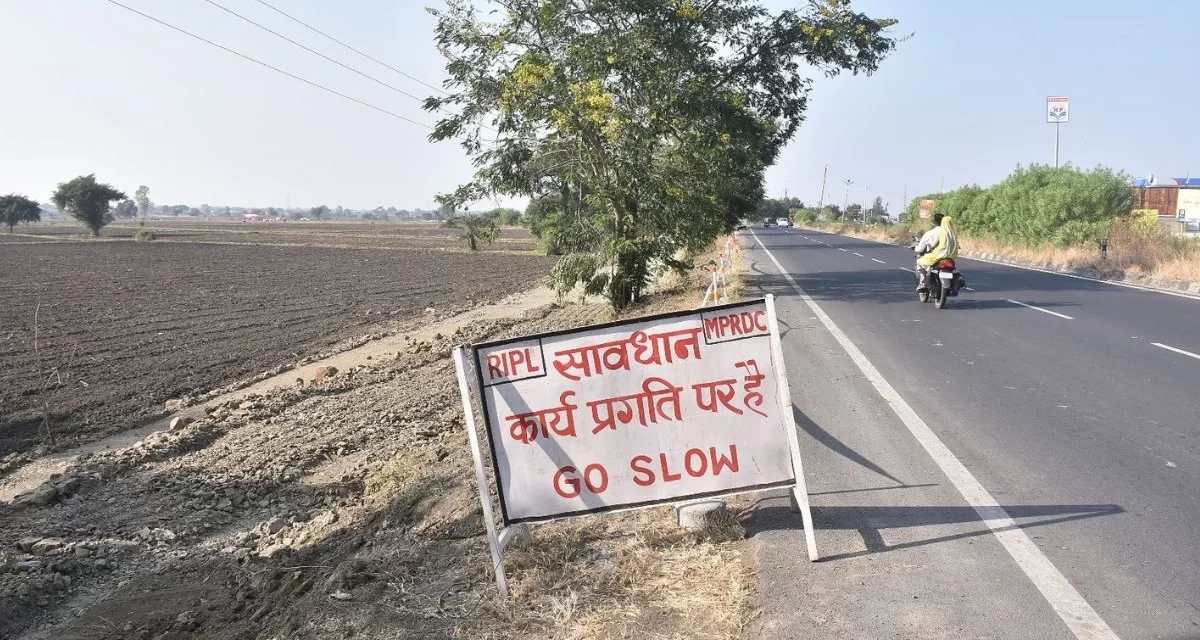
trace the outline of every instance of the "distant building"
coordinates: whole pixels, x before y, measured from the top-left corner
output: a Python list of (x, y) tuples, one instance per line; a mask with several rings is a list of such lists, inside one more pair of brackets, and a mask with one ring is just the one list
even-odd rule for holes
[(241, 221), (250, 223), (257, 222), (262, 222), (263, 220), (262, 216), (258, 214), (244, 214)]
[[(1171, 231), (1181, 231), (1181, 224), (1177, 219), (1181, 200), (1186, 203), (1193, 203), (1200, 199), (1200, 178), (1187, 177), (1183, 178), (1158, 179), (1152, 177), (1135, 179), (1132, 197), (1132, 209), (1137, 210), (1153, 210), (1157, 213), (1160, 226)], [(1200, 211), (1191, 211), (1196, 207), (1185, 204), (1185, 217), (1195, 225), (1195, 220), (1200, 219)]]

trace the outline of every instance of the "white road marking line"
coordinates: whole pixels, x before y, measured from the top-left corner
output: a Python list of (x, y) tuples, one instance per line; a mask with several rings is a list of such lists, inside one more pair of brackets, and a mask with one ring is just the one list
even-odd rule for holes
[[(960, 256), (960, 259), (978, 261), (996, 265), (1021, 269), (1088, 281), (1139, 290), (1146, 292), (1163, 294), (1192, 300), (1200, 302), (1200, 295), (1152, 288), (1130, 283), (1094, 278), (1034, 267), (990, 260), (978, 257)], [(879, 241), (867, 238), (861, 238), (843, 235), (842, 237), (857, 240), (862, 240), (892, 247), (901, 246), (892, 243)]]
[(858, 256), (859, 257), (865, 257), (863, 254), (855, 252), (854, 255)]
[(874, 261), (881, 264), (886, 264), (886, 262), (879, 260), (875, 258), (870, 258)]
[(1160, 343), (1152, 343), (1154, 346), (1200, 360), (1200, 354), (1190, 352), (1167, 345)]
[(796, 282), (764, 245), (763, 251), (793, 289), (826, 327), (878, 392), (888, 403), (913, 436), (931, 456), (941, 470), (975, 511), (1076, 637), (1082, 640), (1120, 640), (1113, 631), (1028, 536), (931, 429), (838, 326)]
[(975, 291), (975, 289), (971, 287), (965, 287), (964, 286), (965, 290), (971, 291)]
[(1075, 319), (1070, 316), (1045, 309), (1018, 301), (1009, 299), (1007, 301), (1015, 304), (1065, 319), (1072, 320)]
[(840, 251), (847, 252), (848, 250), (844, 248), (840, 248), (839, 246), (838, 250)]
[(963, 257), (967, 259), (992, 264), (1071, 278), (1128, 288), (1154, 293), (1158, 293), (1188, 299), (1200, 301), (1200, 295), (1152, 288), (1130, 283), (1094, 278), (1023, 265), (1013, 264), (976, 257)]
[(901, 267), (898, 269), (911, 273), (915, 273), (915, 271), (913, 269)]

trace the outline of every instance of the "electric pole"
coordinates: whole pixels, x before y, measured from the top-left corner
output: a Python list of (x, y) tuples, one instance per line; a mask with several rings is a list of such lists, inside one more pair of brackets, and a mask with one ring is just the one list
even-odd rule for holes
[(826, 184), (828, 169), (827, 163), (824, 168), (822, 182), (821, 193), (817, 209), (818, 217), (823, 209), (823, 202), (826, 188)]

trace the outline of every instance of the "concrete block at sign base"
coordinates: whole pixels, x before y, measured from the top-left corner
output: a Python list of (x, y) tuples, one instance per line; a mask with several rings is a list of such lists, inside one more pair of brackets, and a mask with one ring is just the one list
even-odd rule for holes
[(723, 515), (726, 511), (726, 503), (721, 500), (705, 500), (680, 505), (676, 507), (678, 527), (689, 530), (698, 530), (705, 526), (707, 518), (711, 515)]

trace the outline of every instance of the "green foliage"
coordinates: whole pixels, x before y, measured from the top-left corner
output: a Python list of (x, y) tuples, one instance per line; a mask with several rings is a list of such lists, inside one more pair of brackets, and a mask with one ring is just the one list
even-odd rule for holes
[(812, 223), (816, 222), (818, 213), (815, 209), (809, 208), (802, 208), (797, 211), (795, 215), (795, 222), (802, 224)]
[(755, 209), (754, 217), (759, 220), (782, 218), (783, 217), (790, 217), (793, 210), (802, 209), (805, 204), (798, 198), (782, 198), (778, 199), (770, 198), (765, 198), (760, 201)]
[(99, 236), (99, 230), (113, 220), (110, 210), (110, 202), (126, 199), (126, 194), (108, 185), (97, 182), (94, 174), (78, 177), (66, 183), (60, 183), (52, 197), (52, 201), (58, 209), (70, 215), (86, 225), (92, 232), (94, 236)]
[(818, 219), (827, 222), (833, 222), (840, 221), (844, 216), (840, 208), (836, 205), (830, 204), (832, 205), (825, 205), (818, 214)]
[(21, 195), (11, 194), (0, 197), (0, 223), (8, 226), (10, 234), (18, 223), (40, 221), (40, 207), (37, 202)]
[(139, 225), (143, 227), (149, 211), (153, 204), (149, 197), (149, 187), (144, 185), (140, 185), (135, 192), (135, 199), (138, 209)]
[(520, 211), (508, 208), (499, 208), (492, 212), (497, 218), (498, 223), (503, 226), (515, 226), (519, 224), (521, 220), (522, 214)]
[[(598, 251), (603, 241), (602, 227), (605, 223), (603, 216), (599, 216), (583, 203), (565, 201), (559, 196), (545, 196), (532, 199), (522, 219), (533, 234), (539, 238), (543, 250), (549, 255), (566, 255), (574, 253), (593, 252)], [(574, 286), (569, 282), (564, 282), (564, 286)]]
[[(677, 265), (675, 254), (705, 246), (754, 211), (763, 197), (763, 173), (802, 122), (812, 81), (804, 73), (871, 73), (896, 44), (885, 32), (895, 21), (874, 19), (851, 10), (845, 0), (816, 0), (803, 9), (772, 13), (753, 0), (726, 0), (704, 3), (622, 0), (576, 3), (563, 0), (447, 1), (445, 8), (430, 10), (437, 20), (436, 42), (448, 61), (448, 96), (427, 99), (426, 109), (444, 114), (430, 139), (459, 139), (477, 167), (474, 179), (438, 201), (455, 207), (496, 194), (528, 196), (545, 207), (527, 222), (551, 253), (591, 253), (596, 269), (586, 280), (593, 288), (603, 281), (606, 295), (617, 309), (635, 301), (654, 272)], [(571, 259), (579, 264), (561, 269), (564, 284), (581, 282), (583, 258)]]
[(499, 238), (500, 232), (498, 221), (498, 215), (494, 213), (472, 214), (464, 216), (452, 217), (446, 221), (445, 227), (463, 229), (462, 239), (467, 240), (471, 251), (477, 251), (479, 243), (490, 244)]
[(323, 216), (327, 215), (331, 211), (326, 205), (321, 205), (316, 207), (312, 207), (309, 212), (312, 218), (316, 220), (320, 220)]
[(131, 218), (136, 217), (138, 209), (133, 200), (126, 199), (118, 202), (114, 210), (114, 217), (119, 218)]
[(1128, 176), (1101, 166), (1090, 171), (1067, 167), (1055, 168), (1045, 165), (1033, 165), (1028, 168), (1019, 168), (1003, 181), (987, 189), (972, 185), (946, 193), (921, 196), (913, 200), (906, 209), (903, 220), (908, 223), (919, 222), (918, 212), (920, 199), (936, 199), (935, 212), (954, 217), (956, 228), (965, 233), (991, 236), (1003, 241), (1033, 245), (1049, 243), (1059, 246), (1090, 244), (1107, 235), (1114, 222), (1130, 215), (1132, 204), (1132, 188)]

